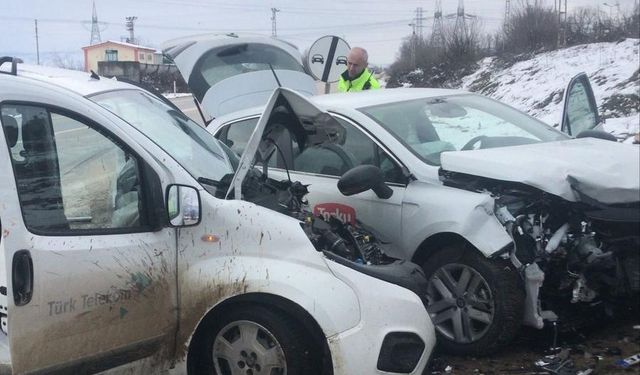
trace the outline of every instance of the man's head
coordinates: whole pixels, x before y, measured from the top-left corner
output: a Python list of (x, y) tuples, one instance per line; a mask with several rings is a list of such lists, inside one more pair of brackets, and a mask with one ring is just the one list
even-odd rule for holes
[(353, 47), (350, 51), (347, 57), (347, 66), (348, 74), (350, 78), (355, 78), (361, 74), (368, 64), (368, 55), (365, 49), (358, 47)]

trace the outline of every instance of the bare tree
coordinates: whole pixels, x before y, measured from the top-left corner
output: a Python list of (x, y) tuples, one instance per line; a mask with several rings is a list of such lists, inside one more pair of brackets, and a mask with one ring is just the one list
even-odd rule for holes
[(80, 71), (84, 70), (84, 66), (83, 62), (69, 54), (61, 54), (56, 52), (52, 54), (51, 59), (54, 66), (61, 68), (73, 70), (80, 70)]
[(601, 24), (600, 14), (596, 9), (590, 8), (579, 8), (568, 17), (567, 43), (571, 45), (593, 42), (597, 40), (596, 36), (598, 31), (598, 25)]
[(542, 49), (549, 50), (556, 48), (559, 29), (557, 13), (551, 8), (545, 6), (542, 0), (520, 0), (513, 11), (511, 16), (508, 21), (503, 27), (505, 50), (509, 52), (521, 52), (534, 51)]
[(456, 67), (464, 67), (470, 63), (474, 63), (478, 58), (480, 53), (481, 29), (481, 24), (477, 17), (466, 22), (465, 27), (458, 27), (451, 23), (446, 24), (443, 31), (445, 42), (445, 47), (443, 51), (445, 62)]

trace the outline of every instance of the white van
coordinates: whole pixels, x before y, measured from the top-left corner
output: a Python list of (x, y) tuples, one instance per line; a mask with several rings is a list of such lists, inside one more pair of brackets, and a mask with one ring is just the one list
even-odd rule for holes
[[(0, 133), (0, 288), (1, 296), (0, 373), (93, 373), (111, 369), (148, 373), (287, 374), (422, 374), (435, 343), (435, 332), (420, 298), (408, 289), (369, 276), (330, 259), (317, 251), (297, 220), (249, 202), (215, 198), (210, 183), (233, 171), (230, 156), (220, 143), (170, 105), (138, 87), (84, 73), (19, 65), (4, 58), (0, 76), (0, 106), (2, 129)], [(115, 113), (138, 113), (124, 120)]]

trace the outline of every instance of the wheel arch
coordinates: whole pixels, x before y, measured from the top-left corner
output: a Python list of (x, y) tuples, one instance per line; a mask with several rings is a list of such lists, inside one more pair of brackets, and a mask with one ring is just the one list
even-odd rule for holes
[(189, 348), (187, 356), (187, 369), (194, 359), (195, 351), (191, 350), (194, 345), (198, 345), (204, 333), (203, 329), (208, 321), (229, 312), (230, 310), (244, 306), (259, 305), (268, 308), (275, 309), (282, 313), (287, 315), (301, 325), (304, 330), (311, 335), (314, 347), (322, 351), (323, 375), (333, 375), (332, 356), (324, 332), (314, 317), (302, 307), (289, 299), (274, 294), (266, 293), (246, 293), (229, 298), (217, 305), (213, 307), (207, 312), (196, 326), (191, 340), (189, 344)]
[(461, 249), (465, 251), (474, 251), (484, 256), (484, 254), (480, 251), (467, 239), (458, 233), (452, 232), (439, 232), (425, 239), (417, 248), (411, 260), (416, 264), (421, 265), (432, 255), (446, 246), (455, 244), (461, 246)]

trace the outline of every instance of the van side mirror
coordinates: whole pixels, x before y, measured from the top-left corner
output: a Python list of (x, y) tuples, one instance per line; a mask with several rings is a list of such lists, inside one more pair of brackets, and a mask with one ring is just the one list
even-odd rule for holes
[(343, 195), (348, 196), (356, 194), (372, 189), (377, 196), (382, 199), (389, 199), (393, 194), (393, 190), (385, 184), (382, 172), (378, 167), (371, 165), (359, 165), (345, 172), (339, 180), (337, 185), (339, 190)]
[(185, 227), (197, 225), (200, 221), (201, 217), (201, 205), (199, 193), (195, 187), (183, 185), (170, 185), (167, 189), (167, 214), (169, 221), (169, 225), (172, 227)]

